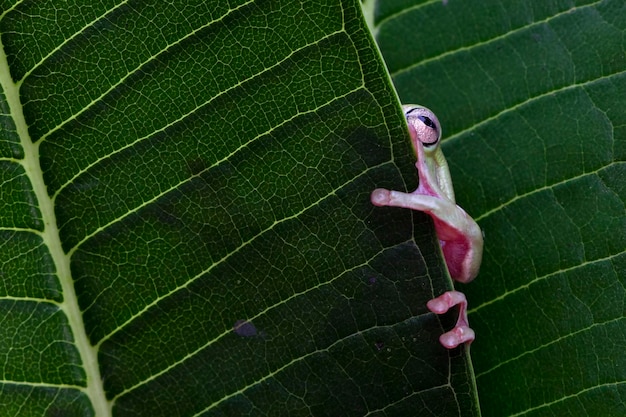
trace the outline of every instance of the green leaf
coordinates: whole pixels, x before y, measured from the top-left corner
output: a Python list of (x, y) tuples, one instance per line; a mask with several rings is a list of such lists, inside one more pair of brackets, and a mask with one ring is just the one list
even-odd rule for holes
[(626, 4), (621, 0), (585, 1), (447, 1), (379, 2), (375, 19), (377, 40), (402, 101), (424, 104), (436, 112), (444, 128), (444, 150), (450, 162), (458, 203), (477, 219), (485, 234), (485, 257), (477, 281), (461, 287), (470, 301), (470, 323), (478, 335), (471, 351), (483, 416), (621, 416), (626, 415), (626, 327), (625, 308), (626, 260), (626, 114), (623, 109), (626, 89)]
[(0, 275), (2, 415), (53, 416), (342, 415), (470, 415), (478, 413), (470, 366), (462, 348), (449, 352), (436, 341), (455, 315), (439, 318), (427, 311), (424, 303), (450, 286), (428, 216), (406, 210), (373, 208), (368, 197), (375, 187), (414, 189), (416, 180), (413, 157), (394, 90), (356, 2), (205, 2), (68, 2), (52, 1), (0, 1), (0, 196)]

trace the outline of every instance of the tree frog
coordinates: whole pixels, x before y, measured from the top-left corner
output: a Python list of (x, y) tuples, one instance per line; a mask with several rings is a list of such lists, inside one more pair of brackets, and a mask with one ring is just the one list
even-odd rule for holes
[[(379, 188), (374, 190), (371, 195), (371, 202), (376, 206), (394, 206), (423, 211), (432, 217), (436, 231), (448, 269), (452, 278), (460, 282), (467, 283), (474, 279), (478, 273), (482, 258), (483, 246), (483, 234), (477, 223), (460, 207), (456, 205), (453, 187), (447, 163), (440, 146), (441, 134), (440, 123), (432, 111), (424, 107), (416, 105), (404, 105), (403, 110), (407, 122), (412, 144), (417, 156), (416, 167), (418, 171), (419, 187), (411, 193), (407, 193)], [(454, 328), (440, 337), (441, 344), (450, 349), (464, 343), (471, 343), (475, 336), (473, 331), (469, 326), (467, 316), (467, 301), (464, 295), (457, 291), (449, 291), (426, 303), (429, 310), (437, 314), (443, 314), (455, 305), (459, 305), (459, 317)]]

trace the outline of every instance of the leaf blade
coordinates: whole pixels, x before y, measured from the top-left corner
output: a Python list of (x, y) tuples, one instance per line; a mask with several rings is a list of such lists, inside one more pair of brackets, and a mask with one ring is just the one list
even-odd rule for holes
[[(406, 189), (403, 176), (415, 182), (404, 123), (386, 74), (364, 25), (357, 2), (329, 2), (325, 5), (287, 2), (281, 6), (243, 2), (219, 9), (190, 13), (190, 2), (172, 3), (169, 13), (138, 4), (109, 4), (82, 12), (45, 3), (17, 3), (0, 19), (0, 30), (14, 80), (4, 80), (2, 86), (19, 89), (24, 131), (19, 135), (38, 174), (28, 177), (38, 188), (38, 207), (42, 207), (44, 241), (62, 286), (63, 299), (52, 301), (71, 324), (66, 345), (80, 352), (82, 379), (75, 389), (62, 391), (50, 376), (42, 387), (29, 380), (15, 387), (32, 406), (28, 412), (37, 415), (49, 410), (80, 415), (186, 415), (248, 412), (330, 415), (401, 414), (410, 409), (455, 416), (473, 404), (463, 355), (450, 356), (436, 341), (442, 330), (438, 319), (426, 311), (425, 301), (448, 286), (430, 224), (425, 217), (402, 211), (375, 209), (369, 202), (369, 192), (381, 184)], [(81, 14), (69, 26), (59, 25), (54, 17)], [(382, 389), (374, 381), (387, 381)], [(439, 402), (442, 394), (452, 401)]]
[(485, 232), (485, 259), (477, 281), (463, 288), (470, 302), (470, 320), (478, 335), (472, 351), (483, 415), (622, 415), (624, 411), (620, 396), (625, 375), (611, 369), (622, 364), (612, 349), (623, 344), (623, 258), (626, 247), (623, 185), (616, 185), (625, 179), (623, 113), (616, 111), (623, 99), (625, 58), (623, 4), (617, 1), (591, 2), (513, 2), (503, 7), (497, 2), (471, 2), (423, 3), (381, 11), (380, 44), (402, 101), (417, 101), (434, 109), (445, 127), (453, 131), (444, 144), (460, 204), (476, 217)]

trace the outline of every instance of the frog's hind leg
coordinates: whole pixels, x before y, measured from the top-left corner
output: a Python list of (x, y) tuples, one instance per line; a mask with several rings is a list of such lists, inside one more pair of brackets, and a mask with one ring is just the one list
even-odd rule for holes
[(467, 313), (467, 300), (463, 293), (456, 291), (449, 291), (436, 298), (429, 301), (426, 305), (430, 311), (437, 314), (444, 314), (454, 306), (459, 305), (459, 314), (458, 319), (453, 329), (440, 336), (440, 343), (445, 347), (449, 349), (454, 348), (463, 343), (471, 343), (475, 338), (475, 332), (469, 327)]

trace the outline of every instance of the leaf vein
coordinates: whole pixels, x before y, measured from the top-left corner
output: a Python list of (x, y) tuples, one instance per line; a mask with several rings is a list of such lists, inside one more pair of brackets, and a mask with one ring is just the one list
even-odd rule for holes
[(421, 66), (461, 52), (469, 51), (475, 48), (491, 44), (509, 37), (524, 30), (546, 24), (560, 16), (569, 14), (576, 10), (591, 8), (601, 3), (601, 1), (596, 1), (596, 2), (581, 6), (575, 6), (550, 16), (542, 20), (536, 21), (524, 26), (521, 26), (510, 31), (493, 37), (484, 41), (469, 45), (463, 46), (453, 50), (449, 50), (433, 57), (427, 58), (407, 67), (399, 69), (390, 74), (392, 78)]
[[(369, 264), (370, 261), (391, 248), (387, 248), (380, 252), (375, 254), (369, 259), (361, 264), (353, 266), (335, 277), (325, 282), (319, 284), (300, 292), (295, 293), (275, 304), (270, 306), (251, 317), (245, 319), (246, 321), (252, 322), (275, 309), (320, 288), (331, 284), (346, 274), (364, 266)], [(228, 329), (207, 342), (206, 344), (189, 353), (176, 362), (168, 366), (159, 372), (129, 388), (123, 391), (116, 396), (114, 400), (128, 393), (166, 373), (178, 366), (231, 333), (233, 329)], [(217, 262), (206, 271), (199, 274), (183, 286), (173, 291), (177, 291), (185, 287), (190, 283), (201, 276), (220, 263), (226, 260), (231, 255), (228, 255)], [(330, 349), (331, 346), (354, 335), (351, 335), (335, 342), (325, 349)], [(146, 307), (147, 309), (155, 305), (160, 300), (156, 300), (152, 304)], [(320, 351), (318, 350), (299, 358), (300, 359)], [(378, 326), (374, 328), (386, 328), (390, 326)], [(243, 246), (232, 252), (237, 253)], [(243, 244), (246, 245), (251, 242), (254, 238)], [(412, 316), (409, 320), (421, 316)], [(279, 369), (284, 369), (289, 365), (285, 365)], [(289, 363), (294, 363), (296, 358)], [(247, 388), (254, 386), (250, 384)], [(274, 223), (273, 227), (279, 223)], [(299, 214), (292, 217), (296, 218)], [(256, 383), (263, 382), (258, 380)], [(433, 314), (428, 312), (424, 314)]]
[(619, 322), (625, 320), (626, 317), (616, 317), (614, 319), (599, 323), (594, 323), (591, 325), (577, 330), (559, 337), (547, 343), (541, 345), (501, 362), (494, 366), (476, 375), (476, 380), (500, 368), (501, 367), (514, 362), (548, 347), (589, 331), (597, 327), (604, 326)]
[[(341, 31), (336, 31), (317, 40), (316, 43), (306, 45), (293, 51), (283, 59), (259, 72), (252, 75), (248, 78), (240, 81), (236, 84), (227, 88), (204, 103), (198, 106), (192, 111), (183, 115), (150, 134), (140, 138), (92, 162), (79, 171), (56, 191), (52, 198), (54, 200), (65, 188), (71, 184), (78, 178), (100, 163), (109, 159), (125, 150), (133, 147), (151, 138), (156, 134), (164, 131), (180, 123), (195, 112), (209, 105), (222, 96), (234, 90), (243, 86), (247, 83), (266, 73), (279, 67), (290, 59), (296, 54), (309, 48), (324, 40), (329, 39), (343, 32)], [(241, 147), (235, 150), (221, 160), (217, 161), (213, 166), (217, 166), (257, 139), (257, 137)], [(296, 114), (296, 115), (271, 129), (268, 133), (290, 121), (299, 115), (307, 113)]]
[(141, 68), (158, 59), (158, 57), (170, 50), (170, 48), (179, 44), (199, 32), (222, 20), (231, 13), (236, 11), (253, 2), (255, 0), (250, 0), (247, 2), (242, 4), (231, 10), (229, 14), (222, 16), (218, 19), (209, 22), (197, 28), (181, 38), (172, 43), (169, 44), (159, 52), (151, 56), (150, 59), (137, 66), (134, 70), (128, 71), (127, 75), (121, 78), (117, 83), (113, 84), (97, 98), (96, 98), (88, 105), (41, 136), (39, 140), (40, 143), (53, 133), (60, 129), (68, 123), (87, 111), (97, 104), (105, 97), (111, 93), (125, 81), (134, 74), (138, 72)]
[(556, 276), (558, 274), (574, 271), (582, 267), (612, 260), (625, 253), (626, 253), (626, 248), (622, 251), (605, 257), (581, 263), (570, 267), (557, 270), (541, 276), (537, 276), (529, 282), (514, 289), (507, 291), (496, 297), (471, 309), (468, 310), (469, 315), (475, 313), (483, 308), (503, 300), (509, 296), (523, 290), (527, 290), (531, 286), (546, 279)]

